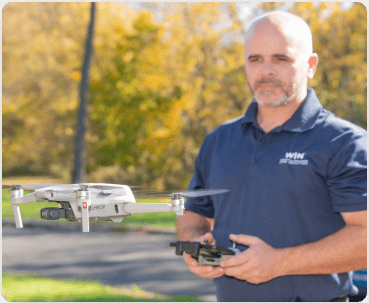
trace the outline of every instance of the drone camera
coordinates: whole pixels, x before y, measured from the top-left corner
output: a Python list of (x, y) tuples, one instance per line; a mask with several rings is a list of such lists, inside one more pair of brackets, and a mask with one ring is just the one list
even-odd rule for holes
[(52, 220), (57, 220), (61, 218), (66, 218), (66, 209), (60, 208), (42, 208), (40, 212), (41, 219)]

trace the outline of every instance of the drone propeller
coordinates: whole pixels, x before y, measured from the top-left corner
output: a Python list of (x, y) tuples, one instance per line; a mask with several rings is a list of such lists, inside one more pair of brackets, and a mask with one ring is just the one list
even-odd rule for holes
[(20, 184), (14, 185), (9, 185), (3, 184), (2, 187), (2, 189), (9, 189), (7, 188), (14, 189), (18, 189), (33, 190), (37, 189), (51, 186), (55, 186), (55, 184), (37, 184), (19, 185)]
[[(7, 188), (16, 189), (20, 189), (33, 190), (45, 188), (49, 188), (53, 190), (75, 190), (92, 188), (94, 189), (105, 190), (120, 189), (125, 187), (125, 185), (114, 184), (100, 183), (80, 183), (76, 184), (38, 184), (16, 185), (2, 185), (2, 189), (9, 189)], [(130, 186), (130, 188), (138, 188), (138, 186)]]
[(185, 197), (197, 197), (211, 195), (219, 194), (224, 193), (229, 191), (231, 190), (221, 189), (193, 189), (195, 190), (179, 191), (162, 191), (164, 192), (147, 191), (141, 190), (143, 191), (133, 191), (134, 195), (136, 196), (136, 195), (143, 198), (152, 198), (169, 197), (173, 197), (177, 195)]
[[(77, 184), (72, 184), (74, 185), (76, 189), (89, 188), (97, 189), (102, 190), (106, 190), (121, 189), (126, 187), (127, 185), (116, 184), (102, 183), (79, 183)], [(137, 188), (140, 186), (128, 186), (131, 188)], [(75, 188), (73, 187), (72, 187), (73, 189)]]
[(141, 186), (134, 186), (118, 184), (104, 183), (79, 183), (75, 185), (84, 186), (86, 186), (91, 188), (100, 189), (113, 189), (124, 188), (127, 186), (129, 186), (131, 188), (138, 188)]

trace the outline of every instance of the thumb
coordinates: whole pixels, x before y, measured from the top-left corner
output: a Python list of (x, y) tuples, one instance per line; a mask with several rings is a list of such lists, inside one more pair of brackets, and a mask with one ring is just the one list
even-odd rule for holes
[(205, 239), (209, 242), (207, 243), (211, 245), (215, 244), (215, 240), (212, 234), (210, 233), (206, 233), (204, 236), (204, 241)]
[(230, 234), (229, 238), (233, 241), (237, 242), (237, 243), (246, 245), (247, 246), (251, 246), (255, 244), (260, 243), (262, 240), (259, 238), (254, 236), (246, 235), (241, 234), (239, 235)]

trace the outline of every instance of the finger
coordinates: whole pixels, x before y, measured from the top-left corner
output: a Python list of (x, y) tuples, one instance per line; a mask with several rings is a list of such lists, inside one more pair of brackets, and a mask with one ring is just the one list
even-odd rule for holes
[(222, 261), (220, 264), (220, 266), (224, 268), (228, 267), (239, 266), (245, 264), (250, 261), (250, 257), (247, 251), (247, 250), (245, 251), (227, 259)]
[(211, 240), (209, 241), (213, 240), (213, 236), (212, 233), (209, 232), (205, 234), (205, 239), (207, 239), (208, 241)]
[(224, 269), (220, 267), (214, 267), (210, 265), (198, 265), (198, 261), (191, 256), (190, 254), (186, 253), (184, 253), (183, 258), (184, 260), (187, 264), (191, 272), (200, 277), (208, 279), (221, 277), (224, 273)]
[(221, 277), (222, 276), (224, 275), (224, 269), (220, 267), (206, 266), (193, 266), (195, 267), (190, 266), (189, 268), (191, 272), (200, 277), (208, 279)]
[(251, 246), (255, 244), (260, 243), (262, 240), (259, 238), (254, 236), (246, 235), (241, 235), (243, 234), (238, 235), (230, 234), (229, 238), (233, 241), (235, 241), (240, 244), (246, 245), (247, 246)]
[(220, 267), (213, 267), (213, 270), (212, 271), (207, 273), (206, 276), (206, 278), (211, 279), (220, 277), (224, 275), (224, 269)]
[[(213, 245), (215, 244), (215, 241), (213, 235), (210, 233), (206, 233), (203, 238), (204, 241), (206, 239), (208, 242), (208, 244)], [(203, 244), (204, 242), (205, 241), (200, 242)]]
[(224, 273), (229, 276), (238, 277), (245, 275), (247, 275), (249, 271), (247, 267), (241, 266), (232, 266), (230, 267), (225, 267), (224, 269)]
[(198, 261), (196, 259), (192, 258), (192, 256), (190, 254), (186, 253), (184, 253), (183, 256), (184, 261), (186, 262), (188, 266), (196, 266), (198, 265)]
[(202, 245), (204, 242), (204, 240), (206, 235), (207, 234), (203, 235), (194, 240), (194, 242), (200, 242)]
[(207, 240), (208, 242), (208, 244), (213, 245), (215, 244), (215, 241), (213, 236), (212, 233), (206, 233), (206, 234), (197, 239), (197, 240), (201, 242), (201, 244), (204, 244), (204, 240)]

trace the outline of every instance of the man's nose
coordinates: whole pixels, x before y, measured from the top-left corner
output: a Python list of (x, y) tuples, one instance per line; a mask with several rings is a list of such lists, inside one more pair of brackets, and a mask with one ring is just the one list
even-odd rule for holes
[(270, 62), (265, 62), (261, 68), (261, 70), (262, 74), (269, 75), (273, 75), (277, 72), (276, 71), (274, 66), (275, 65)]

